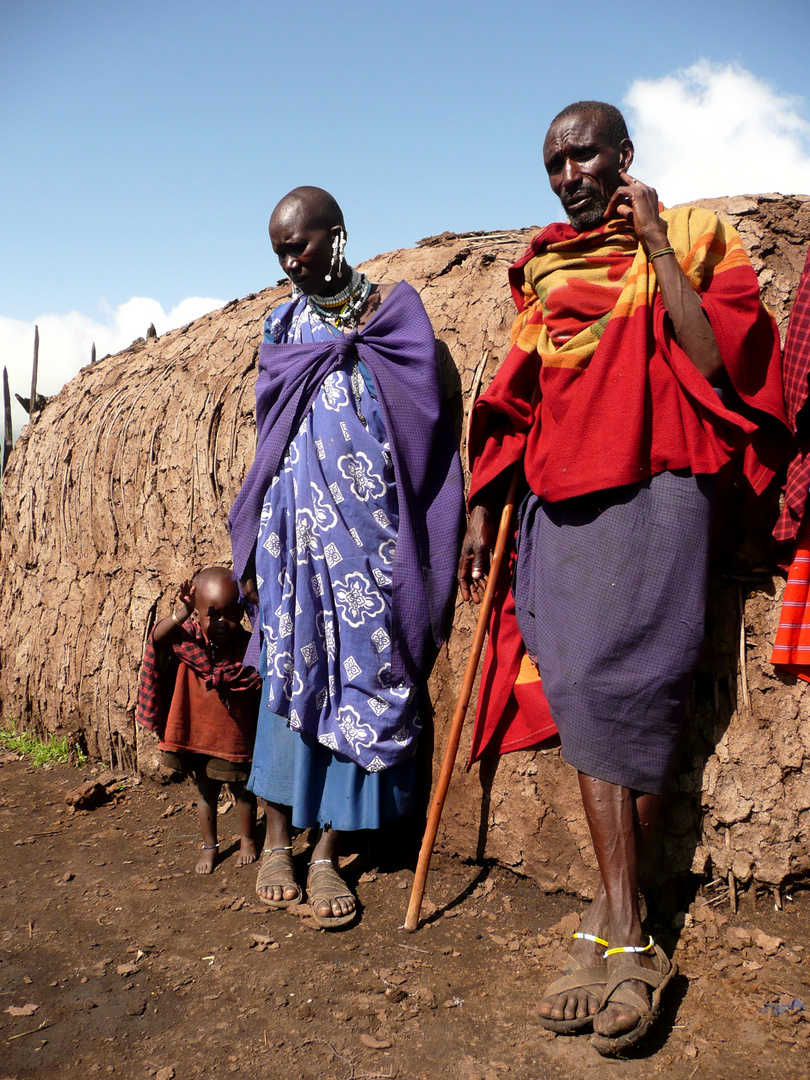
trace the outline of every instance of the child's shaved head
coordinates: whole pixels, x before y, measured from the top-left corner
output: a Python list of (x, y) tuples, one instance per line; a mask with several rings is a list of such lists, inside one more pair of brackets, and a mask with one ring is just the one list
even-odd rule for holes
[(213, 602), (212, 597), (216, 596), (222, 605), (239, 601), (239, 590), (231, 570), (221, 566), (213, 566), (202, 569), (195, 577), (193, 581), (195, 588), (196, 606), (199, 611), (201, 594), (209, 602)]

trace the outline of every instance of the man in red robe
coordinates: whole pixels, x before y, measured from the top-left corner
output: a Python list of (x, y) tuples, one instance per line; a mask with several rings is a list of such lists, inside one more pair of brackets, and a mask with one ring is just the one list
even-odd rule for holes
[[(462, 596), (479, 602), (500, 505), (514, 467), (522, 469), (529, 491), (521, 507), (512, 602), (525, 651), (537, 666), (566, 761), (576, 769), (602, 884), (576, 935), (564, 973), (549, 986), (538, 1010), (543, 1024), (559, 1033), (593, 1029), (597, 1051), (613, 1055), (638, 1042), (651, 1025), (676, 966), (642, 929), (637, 885), (640, 850), (655, 824), (671, 765), (691, 676), (702, 648), (710, 526), (716, 475), (737, 453), (743, 458), (745, 479), (756, 493), (764, 489), (778, 464), (764, 429), (785, 424), (777, 330), (760, 302), (757, 279), (735, 231), (710, 212), (693, 206), (664, 211), (654, 190), (629, 173), (634, 151), (621, 113), (602, 102), (579, 102), (558, 113), (546, 135), (542, 154), (549, 181), (569, 220), (544, 229), (509, 274), (518, 312), (509, 353), (490, 387), (475, 405), (470, 434), (470, 519), (458, 570)], [(493, 618), (502, 631), (511, 606), (505, 603)], [(504, 667), (510, 687), (515, 680), (514, 653)]]

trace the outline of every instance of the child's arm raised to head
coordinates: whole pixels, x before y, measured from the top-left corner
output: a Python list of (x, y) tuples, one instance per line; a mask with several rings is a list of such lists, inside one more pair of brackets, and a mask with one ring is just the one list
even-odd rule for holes
[(161, 620), (156, 625), (153, 632), (153, 640), (156, 647), (170, 644), (180, 636), (182, 626), (190, 616), (194, 609), (195, 586), (191, 580), (186, 579), (181, 584), (176, 595), (172, 615)]

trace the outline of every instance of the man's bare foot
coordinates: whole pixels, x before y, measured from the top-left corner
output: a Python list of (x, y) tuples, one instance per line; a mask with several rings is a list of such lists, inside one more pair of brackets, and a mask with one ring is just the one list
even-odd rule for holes
[(257, 859), (258, 853), (254, 838), (242, 836), (240, 840), (240, 849), (236, 859), (236, 868), (254, 863)]
[(206, 875), (211, 874), (215, 867), (218, 854), (218, 846), (204, 850), (200, 858), (196, 865), (195, 870), (197, 874)]
[[(601, 889), (582, 919), (578, 934), (588, 936), (578, 937), (571, 941), (568, 951), (569, 963), (564, 964), (563, 973), (573, 975), (580, 969), (599, 969), (605, 972), (603, 982), (607, 981), (607, 969), (604, 955), (606, 943), (607, 910), (604, 893)], [(558, 993), (546, 994), (537, 1006), (540, 1018), (558, 1023), (578, 1020), (584, 1022), (598, 1012), (601, 1001), (589, 988), (587, 984)]]
[[(609, 1037), (615, 1037), (633, 1029), (637, 1026), (642, 1015), (648, 1011), (650, 1006), (650, 988), (647, 983), (633, 979), (626, 979), (617, 989), (611, 999), (598, 1013), (594, 1020), (594, 1030), (597, 1034)], [(612, 978), (618, 970), (636, 967), (658, 970), (658, 963), (655, 955), (652, 951), (649, 955), (644, 953), (616, 953), (607, 958), (608, 979)]]
[[(617, 954), (608, 958), (612, 971), (603, 999), (606, 1003), (594, 1019), (591, 1043), (600, 1055), (613, 1058), (640, 1043), (658, 1018), (664, 991), (677, 974), (677, 964), (669, 959), (660, 947), (651, 943), (649, 949), (642, 954)], [(642, 979), (634, 978), (635, 973), (643, 975)]]

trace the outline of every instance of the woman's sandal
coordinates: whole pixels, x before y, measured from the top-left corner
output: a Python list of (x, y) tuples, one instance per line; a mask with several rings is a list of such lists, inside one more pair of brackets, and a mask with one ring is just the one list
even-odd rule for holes
[[(657, 965), (655, 969), (626, 964), (611, 974), (605, 989), (600, 1011), (611, 1003), (630, 1007), (640, 1013), (639, 1020), (633, 1028), (614, 1036), (607, 1036), (596, 1033), (591, 1037), (591, 1043), (601, 1056), (614, 1056), (638, 1044), (658, 1017), (663, 991), (677, 973), (677, 966), (650, 937), (648, 945), (643, 947), (630, 946), (609, 949), (605, 956), (622, 952), (633, 953), (653, 953)], [(650, 986), (652, 993), (649, 1002), (630, 987), (623, 985), (632, 980), (643, 982)]]
[[(583, 990), (600, 1000), (600, 1009), (608, 976), (605, 962), (597, 966), (586, 967), (569, 954), (566, 959), (562, 974), (547, 987), (543, 995), (544, 1000), (575, 990)], [(543, 1027), (558, 1034), (570, 1034), (581, 1032), (592, 1025), (593, 1015), (559, 1020), (549, 1017), (537, 1016), (537, 1018)], [(586, 933), (574, 932), (573, 938), (588, 940), (607, 948), (609, 944), (602, 939)]]
[(333, 916), (325, 916), (317, 914), (317, 907), (324, 903), (331, 905), (333, 900), (345, 897), (357, 900), (335, 868), (331, 859), (321, 859), (310, 862), (307, 880), (307, 900), (312, 909), (312, 914), (317, 924), (328, 931), (347, 925), (357, 917), (357, 907), (346, 915)]
[[(274, 909), (283, 909), (300, 903), (302, 899), (302, 890), (295, 880), (294, 868), (291, 854), (292, 850), (291, 846), (263, 850), (256, 883), (256, 891), (259, 898), (263, 903)], [(261, 894), (260, 889), (276, 887), (297, 889), (297, 895), (291, 899), (272, 900)]]

